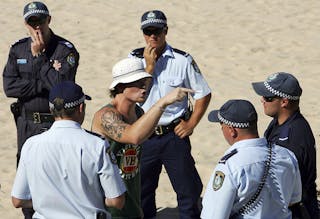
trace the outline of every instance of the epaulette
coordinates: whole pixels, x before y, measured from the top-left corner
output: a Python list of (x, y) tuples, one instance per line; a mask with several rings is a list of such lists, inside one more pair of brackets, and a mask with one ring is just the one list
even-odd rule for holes
[(26, 42), (29, 38), (30, 37), (26, 37), (26, 38), (21, 39), (12, 44), (11, 47), (16, 45), (20, 43)]
[(142, 48), (138, 48), (134, 50), (130, 53), (131, 55), (139, 58), (143, 58), (144, 47), (140, 47)]
[(225, 164), (228, 159), (237, 153), (237, 149), (233, 149), (232, 151), (224, 156), (220, 159), (219, 163), (224, 164)]
[(99, 134), (88, 130), (84, 129), (87, 133), (91, 134), (100, 138), (103, 140), (105, 140), (105, 138)]
[(71, 49), (74, 47), (73, 44), (67, 41), (59, 41), (59, 43), (64, 45)]
[(186, 52), (175, 48), (173, 48), (173, 51), (182, 55), (186, 57), (189, 56), (189, 53)]

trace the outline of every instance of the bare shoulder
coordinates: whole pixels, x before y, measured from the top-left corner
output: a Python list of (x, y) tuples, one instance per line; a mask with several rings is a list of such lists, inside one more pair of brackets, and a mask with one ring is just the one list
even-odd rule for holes
[(99, 127), (99, 129), (100, 133), (107, 137), (115, 140), (118, 141), (122, 138), (123, 132), (128, 125), (128, 124), (123, 121), (122, 115), (118, 112), (116, 108), (115, 109), (112, 105), (109, 105), (105, 106), (95, 113), (94, 117), (93, 126), (98, 127)]

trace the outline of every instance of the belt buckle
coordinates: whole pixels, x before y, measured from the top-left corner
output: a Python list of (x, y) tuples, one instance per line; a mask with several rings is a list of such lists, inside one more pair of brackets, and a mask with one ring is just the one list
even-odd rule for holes
[(155, 134), (159, 136), (163, 135), (163, 131), (162, 126), (157, 126), (155, 129)]
[(40, 114), (39, 112), (34, 112), (33, 115), (33, 122), (38, 124), (41, 123), (41, 119)]

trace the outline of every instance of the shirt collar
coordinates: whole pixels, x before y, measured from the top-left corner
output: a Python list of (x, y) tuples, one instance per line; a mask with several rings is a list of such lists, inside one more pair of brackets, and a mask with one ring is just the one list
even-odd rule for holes
[(266, 144), (267, 146), (267, 140), (264, 138), (255, 138), (253, 139), (247, 139), (239, 141), (233, 144), (226, 152), (226, 154), (231, 152), (232, 150), (240, 148), (251, 147), (265, 147)]
[(173, 59), (174, 56), (172, 47), (168, 44), (167, 43), (163, 53), (162, 54), (163, 59), (165, 56), (172, 57)]
[(60, 127), (67, 128), (80, 128), (81, 130), (81, 126), (78, 122), (71, 120), (57, 120), (59, 121), (55, 121), (52, 126), (51, 128), (53, 129), (58, 128), (62, 128)]

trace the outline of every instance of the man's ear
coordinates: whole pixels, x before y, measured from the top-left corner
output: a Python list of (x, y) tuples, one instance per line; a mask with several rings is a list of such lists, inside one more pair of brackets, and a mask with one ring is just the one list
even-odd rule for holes
[(283, 98), (280, 100), (281, 106), (281, 107), (286, 108), (287, 108), (289, 104), (289, 100), (287, 98)]
[(79, 109), (79, 110), (81, 113), (85, 111), (85, 103), (84, 102), (80, 104)]
[(166, 36), (168, 32), (168, 27), (165, 27), (165, 31), (164, 29)]
[(48, 21), (48, 24), (50, 24), (51, 20), (51, 16), (49, 16), (47, 17)]
[(228, 131), (229, 129), (230, 135), (234, 138), (236, 138), (238, 135), (237, 130), (233, 127), (232, 126), (228, 126)]

